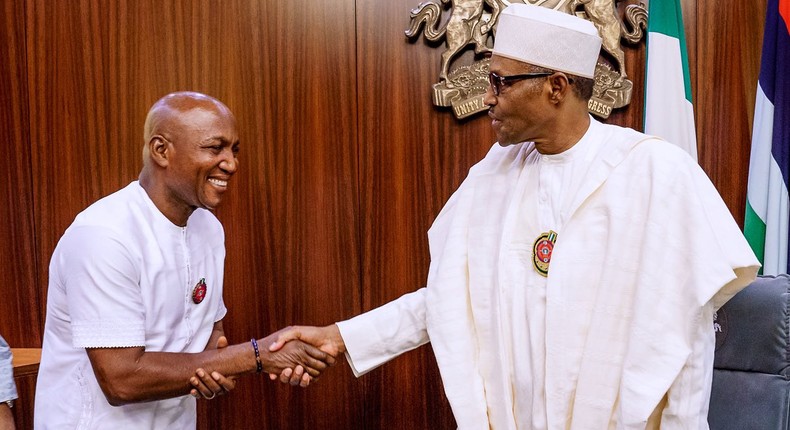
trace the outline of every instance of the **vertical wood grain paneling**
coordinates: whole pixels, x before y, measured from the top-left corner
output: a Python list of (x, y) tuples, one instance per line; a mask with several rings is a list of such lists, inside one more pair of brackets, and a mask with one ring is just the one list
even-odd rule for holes
[(34, 394), (35, 390), (37, 375), (36, 373), (31, 373), (18, 376), (14, 378), (19, 396), (12, 410), (14, 417), (16, 428), (19, 430), (29, 430), (33, 429)]
[(123, 22), (123, 10), (114, 2), (61, 2), (27, 1), (27, 34), (30, 107), (30, 131), (37, 242), (38, 276), (42, 293), (41, 312), (45, 315), (45, 294), (49, 259), (60, 236), (77, 213), (99, 198), (122, 187), (135, 179), (141, 164), (142, 124), (147, 106), (153, 98), (133, 85), (136, 76), (126, 68), (121, 56), (125, 40), (117, 23)]
[(757, 80), (759, 73), (759, 55), (761, 47), (766, 1), (758, 2), (727, 2), (699, 1), (696, 5), (696, 37), (695, 56), (691, 58), (692, 73), (699, 154), (699, 163), (709, 176), (738, 222), (743, 222), (750, 150), (751, 130)]
[(25, 5), (23, 0), (4, 1), (0, 7), (0, 66), (0, 143), (4, 149), (4, 154), (0, 159), (0, 189), (5, 198), (0, 208), (0, 273), (0, 290), (4, 299), (0, 301), (0, 333), (12, 347), (40, 347), (43, 319), (36, 305), (39, 301), (39, 295), (35, 235), (33, 220), (34, 208), (32, 174), (30, 167), (31, 148), (29, 138), (25, 38)]
[[(238, 175), (237, 191), (219, 213), (225, 223), (228, 240), (228, 260), (226, 276), (226, 300), (235, 303), (227, 330), (238, 338), (251, 333), (262, 335), (292, 323), (326, 325), (360, 312), (358, 234), (354, 221), (358, 216), (357, 176), (356, 105), (353, 2), (346, 0), (303, 5), (299, 7), (279, 2), (240, 2), (234, 7), (214, 10), (215, 19), (237, 28), (231, 39), (240, 45), (239, 58), (225, 63), (231, 70), (222, 70), (223, 76), (236, 80), (227, 86), (244, 102), (238, 122), (249, 127), (243, 138), (242, 175)], [(224, 400), (228, 407), (206, 412), (203, 428), (256, 428), (262, 421), (270, 428), (339, 429), (352, 428), (362, 422), (363, 408), (358, 407), (362, 389), (343, 362), (307, 390), (280, 385), (263, 378), (253, 384), (253, 396), (242, 400), (248, 413), (240, 412), (238, 395)]]

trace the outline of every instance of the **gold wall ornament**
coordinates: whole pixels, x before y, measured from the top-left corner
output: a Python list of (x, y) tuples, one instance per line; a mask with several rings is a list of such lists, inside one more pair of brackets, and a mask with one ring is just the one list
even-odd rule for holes
[[(426, 39), (434, 43), (444, 38), (446, 48), (441, 57), (439, 81), (433, 85), (433, 105), (443, 107), (451, 106), (458, 120), (489, 109), (482, 101), (488, 86), (489, 59), (485, 55), (491, 53), (500, 11), (512, 3), (507, 0), (430, 0), (420, 4), (410, 12), (410, 24), (405, 33), (408, 38), (415, 38), (422, 31)], [(619, 16), (615, 0), (535, 0), (528, 3), (577, 15), (592, 22), (602, 38), (602, 50), (615, 61), (616, 71), (604, 57), (599, 58), (595, 73), (594, 95), (588, 104), (590, 113), (605, 119), (611, 114), (612, 110), (629, 104), (634, 84), (627, 78), (624, 52), (620, 43), (622, 39), (634, 45), (643, 38), (647, 24), (647, 11), (642, 3), (627, 5), (624, 14), (625, 23)], [(450, 70), (455, 58), (471, 46), (474, 50), (474, 58), (471, 64), (463, 65)], [(442, 11), (450, 10), (450, 16), (446, 23), (440, 27)]]

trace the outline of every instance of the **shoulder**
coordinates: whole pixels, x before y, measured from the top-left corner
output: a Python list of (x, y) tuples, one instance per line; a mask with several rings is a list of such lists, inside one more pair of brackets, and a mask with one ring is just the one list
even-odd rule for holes
[(633, 148), (630, 158), (632, 163), (657, 171), (701, 171), (698, 164), (686, 151), (675, 145), (659, 138), (648, 136)]
[(131, 278), (136, 278), (141, 266), (140, 259), (140, 250), (133, 241), (122, 235), (120, 230), (99, 225), (82, 224), (70, 226), (60, 239), (52, 255), (50, 263), (50, 278), (58, 278), (62, 282), (65, 278), (76, 279), (82, 279), (80, 282), (96, 278), (95, 273), (122, 273)]
[(698, 168), (696, 161), (685, 151), (677, 146), (660, 138), (642, 133), (630, 128), (607, 124), (599, 124), (598, 131), (604, 140), (604, 147), (607, 153), (622, 153), (623, 158), (621, 167), (642, 169), (646, 168), (664, 170), (664, 169), (675, 170), (682, 167), (693, 168)]
[(642, 189), (644, 193), (648, 191), (652, 198), (675, 198), (681, 195), (702, 194), (717, 194), (709, 178), (696, 161), (686, 151), (675, 145), (659, 138), (645, 135), (645, 138), (632, 147), (619, 165), (614, 168), (607, 182), (619, 184), (631, 189)]
[(682, 162), (694, 162), (690, 155), (679, 147), (658, 137), (646, 134), (633, 129), (632, 128), (609, 124), (597, 123), (597, 130), (606, 141), (607, 146), (617, 146), (624, 145), (630, 148), (631, 154), (654, 158), (657, 160), (672, 160)]
[(116, 257), (121, 254), (136, 253), (143, 238), (152, 236), (146, 229), (145, 215), (149, 210), (146, 205), (144, 192), (135, 181), (127, 186), (98, 200), (78, 214), (59, 240), (56, 251), (65, 252), (88, 259), (110, 254)]
[(119, 232), (128, 231), (127, 224), (133, 220), (144, 208), (143, 191), (135, 181), (127, 186), (98, 200), (89, 206), (75, 217), (72, 227), (80, 227), (91, 226), (102, 227), (112, 230), (118, 230)]

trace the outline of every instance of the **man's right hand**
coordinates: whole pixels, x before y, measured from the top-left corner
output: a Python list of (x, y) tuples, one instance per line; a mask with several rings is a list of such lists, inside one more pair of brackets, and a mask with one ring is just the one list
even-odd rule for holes
[(276, 351), (282, 347), (286, 342), (293, 340), (300, 340), (316, 347), (335, 358), (340, 354), (345, 352), (345, 344), (338, 328), (335, 324), (322, 327), (308, 326), (289, 326), (275, 333), (270, 336), (277, 336), (274, 342), (269, 347), (269, 351)]
[[(284, 347), (278, 346), (277, 351), (266, 347), (281, 337), (282, 330), (257, 341), (261, 347), (259, 353), (264, 371), (268, 373), (275, 379), (281, 374), (286, 373), (289, 377), (287, 381), (294, 385), (305, 387), (324, 370), (328, 367), (335, 364), (335, 360), (333, 356), (322, 351), (313, 346), (298, 340), (286, 342)], [(195, 387), (191, 393), (194, 397), (212, 399), (217, 394), (224, 394), (235, 388), (235, 378), (227, 378), (215, 371), (209, 373), (199, 368), (189, 382)], [(227, 346), (227, 340), (222, 336), (217, 344), (217, 350)]]
[[(304, 326), (295, 326), (287, 327), (273, 334), (272, 336), (277, 335), (275, 342), (270, 345), (269, 350), (276, 351), (289, 341), (298, 340), (309, 343), (324, 352), (335, 358), (341, 353), (345, 352), (345, 344), (336, 325), (332, 324), (324, 327)], [(293, 385), (299, 384), (304, 387), (311, 381), (305, 381), (300, 367), (295, 368), (287, 368), (280, 372), (279, 378), (282, 383), (289, 383)], [(278, 378), (278, 375), (270, 373), (270, 379), (274, 380)]]
[[(295, 340), (287, 343), (281, 348), (275, 351), (269, 349), (260, 349), (260, 354), (263, 366), (263, 370), (268, 373), (278, 373), (287, 368), (294, 368), (301, 365), (307, 373), (313, 377), (318, 377), (323, 370), (335, 363), (334, 357), (305, 342)], [(262, 340), (262, 345), (271, 345), (277, 336), (277, 332)]]

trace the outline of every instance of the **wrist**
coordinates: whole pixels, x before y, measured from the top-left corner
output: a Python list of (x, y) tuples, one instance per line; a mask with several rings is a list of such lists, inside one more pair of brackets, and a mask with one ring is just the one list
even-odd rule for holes
[(261, 373), (263, 369), (262, 360), (261, 361), (260, 349), (257, 340), (253, 337), (250, 342), (253, 348), (256, 364), (256, 373)]
[(330, 327), (331, 336), (331, 340), (337, 348), (339, 354), (346, 353), (346, 347), (342, 336), (339, 328), (336, 324), (332, 324)]

